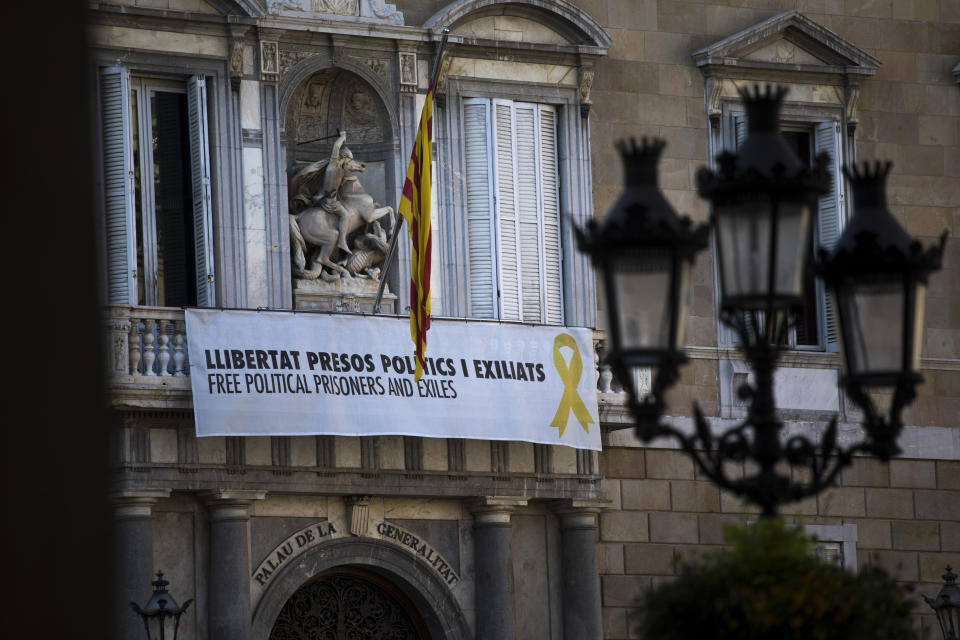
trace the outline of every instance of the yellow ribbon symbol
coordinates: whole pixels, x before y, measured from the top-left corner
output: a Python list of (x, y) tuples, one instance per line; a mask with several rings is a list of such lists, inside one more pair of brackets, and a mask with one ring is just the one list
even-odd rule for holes
[[(562, 437), (567, 423), (571, 409), (585, 432), (589, 433), (588, 424), (595, 423), (578, 393), (577, 389), (583, 370), (582, 359), (575, 339), (569, 334), (560, 334), (555, 337), (553, 352), (553, 360), (558, 373), (564, 385), (563, 395), (556, 413), (550, 426), (559, 428), (559, 436)], [(572, 348), (573, 353), (568, 366), (560, 350), (561, 346)]]

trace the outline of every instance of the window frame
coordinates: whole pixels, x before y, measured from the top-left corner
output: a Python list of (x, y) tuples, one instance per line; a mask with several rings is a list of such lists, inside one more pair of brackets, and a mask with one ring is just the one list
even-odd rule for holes
[[(489, 127), (486, 135), (488, 208), (489, 232), (493, 317), (488, 319), (505, 320), (506, 311), (503, 292), (507, 289), (503, 264), (503, 254), (511, 250), (516, 257), (516, 301), (518, 318), (506, 320), (538, 324), (563, 325), (563, 246), (560, 238), (559, 197), (559, 184), (553, 192), (556, 208), (556, 240), (558, 247), (555, 272), (548, 272), (548, 252), (545, 246), (545, 228), (549, 223), (543, 204), (547, 198), (543, 172), (544, 144), (542, 113), (547, 109), (553, 116), (553, 156), (555, 181), (558, 176), (559, 154), (556, 141), (560, 109), (555, 105), (533, 102), (476, 96), (463, 96), (460, 101), (461, 121), (467, 122), (466, 111), (468, 106), (483, 105)], [(504, 228), (505, 219), (501, 213), (499, 193), (502, 183), (502, 168), (496, 160), (498, 147), (502, 142), (497, 112), (500, 107), (508, 107), (510, 111), (509, 143), (515, 162), (518, 158), (517, 110), (524, 109), (533, 110), (535, 190), (538, 234), (537, 252), (539, 301), (539, 319), (528, 318), (524, 308), (528, 303), (524, 290), (524, 274), (521, 224), (523, 224), (518, 184), (520, 177), (519, 162), (512, 163), (510, 181), (514, 215), (513, 248), (504, 245), (505, 235), (511, 235)], [(551, 318), (548, 288), (559, 286), (559, 317)], [(465, 167), (468, 165), (466, 140), (459, 150)], [(471, 297), (471, 316), (475, 317), (473, 313), (473, 283), (470, 281)], [(557, 282), (549, 282), (553, 276)]]
[[(192, 175), (194, 153), (202, 154), (199, 182), (191, 176), (193, 208), (184, 213), (196, 222), (199, 190), (202, 212), (202, 261), (197, 247), (197, 273), (205, 272), (205, 284), (197, 283), (197, 306), (214, 306), (218, 298), (216, 274), (215, 232), (214, 219), (220, 189), (215, 174), (216, 141), (223, 138), (218, 126), (222, 124), (222, 114), (217, 113), (216, 90), (221, 86), (219, 69), (206, 63), (189, 64), (181, 60), (168, 66), (160, 66), (152, 55), (150, 62), (141, 62), (138, 55), (120, 65), (116, 58), (94, 54), (90, 69), (97, 89), (93, 96), (94, 106), (92, 112), (97, 139), (97, 173), (101, 188), (98, 194), (102, 248), (100, 252), (102, 263), (104, 303), (108, 305), (133, 306), (157, 306), (156, 289), (148, 286), (147, 274), (138, 273), (137, 238), (137, 208), (141, 207), (143, 225), (152, 217), (153, 233), (143, 235), (143, 241), (152, 243), (153, 251), (144, 251), (145, 263), (149, 252), (156, 259), (156, 220), (153, 204), (145, 202), (149, 195), (141, 186), (141, 202), (136, 202), (132, 118), (149, 117), (149, 106), (144, 104), (142, 92), (154, 89), (188, 95), (186, 134), (188, 141), (196, 136), (201, 142), (196, 149), (188, 145), (191, 162), (187, 169)], [(112, 75), (119, 79), (122, 144), (106, 140), (105, 119), (111, 117), (105, 102), (106, 77)], [(111, 154), (117, 154), (122, 149), (124, 211), (120, 214), (116, 192), (112, 197), (108, 166)], [(116, 231), (121, 218), (126, 232), (121, 241), (109, 236)], [(202, 114), (196, 121), (196, 132), (192, 134), (190, 112), (194, 107)], [(139, 301), (138, 287), (141, 277), (144, 283), (144, 302)], [(138, 90), (137, 113), (133, 114), (132, 93)], [(139, 129), (139, 152), (143, 157), (143, 130)], [(125, 254), (122, 264), (115, 264), (111, 258), (121, 253)], [(118, 287), (120, 270), (126, 270), (126, 282)], [(152, 182), (148, 188), (152, 194)]]
[(437, 109), (437, 161), (434, 166), (437, 176), (439, 210), (441, 215), (438, 269), (435, 277), (441, 278), (444, 294), (443, 307), (437, 315), (470, 319), (468, 243), (467, 238), (465, 161), (463, 149), (465, 133), (463, 107), (464, 99), (477, 98), (491, 101), (502, 100), (551, 106), (556, 110), (557, 206), (558, 210), (561, 312), (563, 326), (596, 326), (596, 295), (593, 271), (588, 259), (576, 250), (574, 226), (583, 227), (593, 214), (589, 152), (589, 121), (585, 114), (581, 114), (577, 86), (542, 84), (451, 75), (446, 78), (446, 96)]
[[(811, 158), (816, 154), (816, 135), (818, 126), (830, 124), (835, 127), (834, 144), (830, 169), (834, 181), (836, 212), (836, 238), (840, 235), (849, 217), (845, 181), (841, 168), (851, 156), (851, 142), (843, 132), (843, 111), (839, 106), (827, 105), (814, 105), (784, 102), (781, 112), (781, 126), (783, 130), (808, 132), (811, 140)], [(793, 351), (812, 353), (837, 353), (839, 348), (835, 314), (831, 309), (831, 302), (822, 281), (815, 277), (814, 283), (817, 305), (818, 345), (796, 345), (795, 327), (791, 327), (787, 348)], [(718, 126), (713, 127), (711, 166), (715, 168), (715, 157), (720, 151), (727, 150), (734, 151), (737, 146), (735, 121), (746, 118), (746, 110), (742, 101), (725, 99), (720, 103), (721, 113)], [(718, 343), (721, 348), (740, 348), (733, 330), (721, 321), (717, 316)], [(821, 210), (819, 205), (810, 231), (814, 234), (814, 252), (821, 246)], [(712, 248), (714, 264), (714, 290), (718, 301), (720, 293), (719, 272), (716, 248)], [(833, 320), (832, 340), (830, 330), (831, 316)]]

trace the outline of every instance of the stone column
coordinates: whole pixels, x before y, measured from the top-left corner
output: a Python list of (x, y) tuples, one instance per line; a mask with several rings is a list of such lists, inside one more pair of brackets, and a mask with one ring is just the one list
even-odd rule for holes
[(516, 506), (525, 505), (527, 501), (495, 498), (483, 498), (471, 505), (474, 521), (476, 640), (513, 640), (515, 636), (515, 620), (512, 555), (511, 550), (512, 537), (511, 514)]
[(152, 508), (158, 499), (169, 497), (171, 489), (124, 489), (110, 496), (114, 506), (114, 546), (115, 550), (114, 607), (114, 626), (116, 638), (137, 638), (144, 634), (142, 620), (132, 609), (129, 603), (134, 602), (143, 607), (151, 596), (154, 571), (152, 537)]
[(563, 602), (563, 625), (565, 638), (602, 638), (601, 598), (597, 560), (597, 507), (577, 501), (567, 501), (555, 509), (560, 521), (562, 554)]
[(267, 493), (263, 491), (235, 491), (225, 490), (204, 494), (210, 517), (210, 549), (208, 622), (209, 640), (249, 640), (251, 623), (250, 592), (251, 562), (250, 557), (249, 506), (254, 500), (263, 499)]

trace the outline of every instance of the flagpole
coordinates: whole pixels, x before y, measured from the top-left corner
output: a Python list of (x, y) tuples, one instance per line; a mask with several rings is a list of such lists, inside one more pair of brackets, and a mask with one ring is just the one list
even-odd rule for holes
[[(403, 221), (403, 217), (398, 215), (392, 232), (380, 277), (376, 298), (373, 310), (373, 314), (380, 314), (382, 298), (393, 255), (394, 255), (399, 234)], [(442, 36), (439, 47), (431, 66), (430, 82), (429, 86), (435, 88), (439, 80), (439, 76), (441, 69), (441, 64), (449, 33), (449, 28), (444, 28), (442, 32)]]

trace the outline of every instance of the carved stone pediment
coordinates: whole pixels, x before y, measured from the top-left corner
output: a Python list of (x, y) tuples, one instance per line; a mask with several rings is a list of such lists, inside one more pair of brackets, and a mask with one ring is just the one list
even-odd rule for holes
[(736, 74), (742, 77), (760, 72), (768, 74), (772, 71), (816, 74), (839, 77), (865, 77), (874, 75), (881, 62), (870, 54), (799, 12), (794, 10), (773, 17), (754, 26), (732, 35), (693, 53), (694, 62), (705, 73), (717, 72), (721, 69), (737, 69)]
[(267, 0), (267, 13), (274, 15), (298, 18), (308, 18), (328, 20), (341, 20), (371, 22), (399, 25), (404, 25), (403, 13), (397, 10), (395, 4), (389, 4), (384, 0)]
[(737, 87), (747, 83), (778, 83), (791, 85), (791, 99), (802, 102), (839, 105), (843, 107), (849, 123), (855, 123), (860, 81), (876, 74), (881, 61), (798, 11), (794, 10), (773, 17), (692, 53), (695, 63), (705, 77), (708, 100), (708, 115), (713, 119), (719, 117), (723, 99), (738, 99)]

